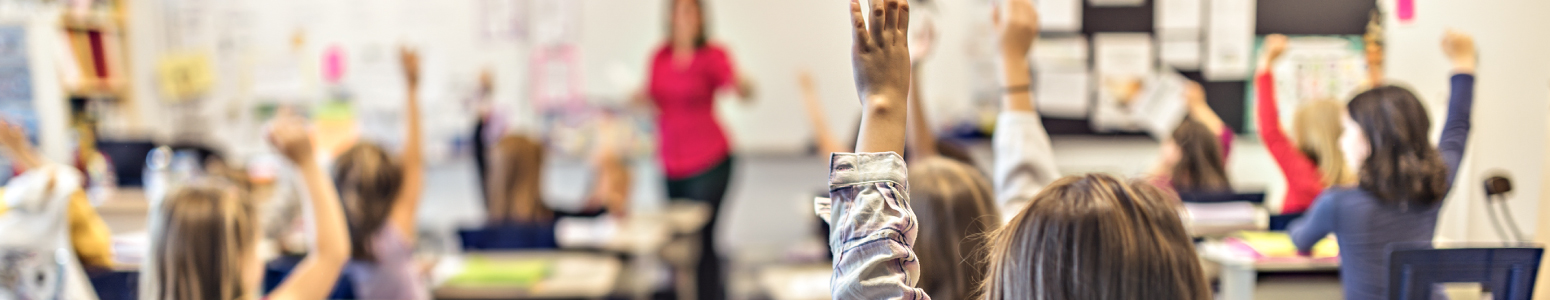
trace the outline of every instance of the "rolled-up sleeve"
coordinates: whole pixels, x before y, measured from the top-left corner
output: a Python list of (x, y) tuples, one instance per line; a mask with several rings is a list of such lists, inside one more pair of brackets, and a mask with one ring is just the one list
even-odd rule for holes
[(1051, 142), (1039, 116), (1033, 112), (1003, 111), (998, 117), (995, 135), (992, 140), (995, 158), (993, 173), (997, 204), (1004, 207), (1013, 202), (1018, 202), (1034, 195), (1045, 186), (1060, 177), (1055, 161)]
[(918, 279), (919, 263), (912, 249), (918, 229), (915, 216), (909, 205), (907, 173), (903, 158), (892, 152), (879, 153), (836, 153), (831, 156), (830, 187), (830, 199), (818, 199), (818, 212), (831, 226), (829, 246), (834, 258), (831, 292), (834, 299), (930, 299), (923, 291), (914, 287)]

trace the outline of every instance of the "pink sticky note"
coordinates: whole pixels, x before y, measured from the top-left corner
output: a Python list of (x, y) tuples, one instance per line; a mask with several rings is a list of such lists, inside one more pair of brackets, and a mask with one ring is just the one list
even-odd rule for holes
[(336, 45), (328, 47), (324, 52), (322, 60), (323, 76), (326, 83), (338, 83), (345, 71), (344, 50), (340, 47)]
[(1396, 0), (1397, 17), (1401, 22), (1408, 23), (1413, 21), (1414, 17), (1414, 0)]

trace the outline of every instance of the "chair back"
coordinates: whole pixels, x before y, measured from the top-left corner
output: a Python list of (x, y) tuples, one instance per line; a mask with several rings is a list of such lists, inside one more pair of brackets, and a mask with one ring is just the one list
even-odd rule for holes
[(1497, 300), (1527, 300), (1531, 298), (1544, 248), (1533, 247), (1495, 248), (1462, 248), (1440, 249), (1423, 247), (1410, 249), (1396, 249), (1390, 252), (1389, 265), (1389, 299), (1395, 300), (1412, 299), (1431, 299), (1439, 285), (1445, 283), (1478, 283)]

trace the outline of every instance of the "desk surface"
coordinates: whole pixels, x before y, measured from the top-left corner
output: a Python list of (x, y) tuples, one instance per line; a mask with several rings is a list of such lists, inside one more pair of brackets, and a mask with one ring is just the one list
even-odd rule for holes
[(1201, 257), (1207, 260), (1229, 266), (1249, 268), (1261, 272), (1288, 272), (1311, 271), (1325, 271), (1338, 270), (1340, 265), (1339, 258), (1314, 258), (1300, 257), (1257, 260), (1255, 258), (1239, 255), (1229, 249), (1219, 240), (1210, 240), (1199, 244), (1197, 248)]
[(443, 264), (449, 264), (445, 272), (438, 270), (435, 280), (438, 284), (433, 293), (435, 298), (442, 299), (542, 299), (565, 298), (601, 298), (607, 296), (613, 291), (623, 267), (622, 261), (616, 257), (600, 254), (573, 252), (543, 251), (522, 251), (518, 252), (477, 252), (465, 253), (462, 257), (495, 260), (549, 260), (554, 263), (550, 276), (529, 287), (515, 287), (481, 286), (476, 287), (449, 285), (443, 282), (458, 271), (461, 258), (452, 258), (444, 259)]
[(833, 268), (827, 264), (812, 264), (810, 265), (776, 266), (769, 267), (760, 271), (758, 280), (761, 288), (774, 300), (826, 300), (831, 298), (829, 283)]

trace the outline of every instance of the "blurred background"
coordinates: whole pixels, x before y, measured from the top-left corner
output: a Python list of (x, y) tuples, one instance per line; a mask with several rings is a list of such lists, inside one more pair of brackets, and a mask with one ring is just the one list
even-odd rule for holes
[[(402, 141), (404, 84), (396, 53), (401, 45), (419, 49), (423, 60), (420, 99), (429, 175), (419, 222), (429, 256), (458, 252), (456, 231), (483, 224), (484, 210), (474, 156), (474, 128), (484, 111), (500, 116), (499, 130), (539, 136), (551, 153), (545, 163), (545, 202), (553, 207), (581, 207), (595, 175), (587, 151), (604, 138), (598, 116), (612, 116), (632, 175), (630, 217), (569, 223), (555, 232), (563, 248), (616, 253), (625, 258), (604, 266), (617, 274), (596, 286), (612, 297), (674, 295), (687, 280), (672, 271), (695, 246), (673, 246), (712, 213), (721, 216), (714, 231), (730, 299), (827, 298), (827, 248), (811, 206), (813, 197), (826, 194), (827, 155), (817, 153), (816, 131), (831, 132), (848, 145), (859, 117), (849, 54), (846, 0), (703, 0), (709, 39), (729, 52), (739, 74), (758, 88), (752, 96), (724, 95), (715, 110), (737, 160), (725, 202), (717, 210), (672, 201), (664, 190), (654, 115), (631, 107), (630, 101), (646, 86), (653, 53), (667, 42), (670, 0), (97, 0), (0, 0), (0, 114), (23, 123), (51, 161), (78, 161), (115, 180), (96, 188), (99, 209), (116, 236), (131, 245), (145, 229), (144, 189), (148, 155), (155, 146), (172, 146), (176, 157), (215, 157), (256, 177), (286, 182), (281, 159), (261, 139), (264, 121), (281, 106), (298, 107), (314, 119), (321, 146), (341, 148), (363, 139), (395, 147)], [(1211, 107), (1239, 136), (1228, 166), (1236, 194), (1257, 195), (1263, 215), (1274, 216), (1286, 181), (1254, 134), (1251, 77), (1260, 38), (1277, 32), (1294, 36), (1295, 64), (1278, 84), (1289, 99), (1325, 97), (1343, 100), (1364, 83), (1368, 38), (1382, 40), (1383, 78), (1413, 88), (1430, 109), (1435, 125), (1444, 115), (1449, 64), (1436, 48), (1445, 28), (1474, 33), (1480, 50), (1474, 138), (1437, 230), (1439, 241), (1505, 241), (1493, 231), (1481, 179), (1500, 173), (1519, 183), (1506, 200), (1510, 216), (1528, 237), (1546, 232), (1542, 205), (1550, 84), (1550, 2), (1533, 0), (1468, 1), (1460, 0), (1037, 0), (1043, 33), (1034, 53), (1037, 96), (1062, 174), (1105, 172), (1137, 176), (1155, 162), (1159, 147), (1149, 128), (1109, 122), (1116, 103), (1111, 83), (1173, 73), (1203, 84)], [(991, 161), (989, 142), (1000, 95), (990, 17), (995, 0), (912, 0), (915, 30), (934, 30), (930, 53), (916, 70), (931, 129), (970, 152), (987, 172)], [(1258, 298), (1338, 297), (1340, 289), (1329, 265), (1262, 280)], [(804, 93), (799, 75), (812, 74), (813, 93)], [(819, 100), (816, 116), (803, 106), (807, 94)], [(825, 119), (828, 128), (813, 128), (814, 117)]]

